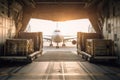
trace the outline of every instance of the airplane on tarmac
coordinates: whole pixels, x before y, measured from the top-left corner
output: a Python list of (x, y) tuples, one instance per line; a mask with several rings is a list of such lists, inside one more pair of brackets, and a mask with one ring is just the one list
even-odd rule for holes
[(47, 40), (51, 42), (50, 45), (51, 46), (53, 46), (52, 42), (55, 42), (57, 44), (56, 47), (57, 48), (59, 48), (59, 43), (62, 42), (63, 42), (62, 46), (66, 46), (65, 43), (67, 41), (72, 39), (72, 44), (76, 45), (74, 44), (76, 44), (76, 39), (75, 41), (76, 37), (77, 36), (68, 36), (62, 35), (59, 29), (55, 29), (52, 35), (44, 35), (43, 39)]

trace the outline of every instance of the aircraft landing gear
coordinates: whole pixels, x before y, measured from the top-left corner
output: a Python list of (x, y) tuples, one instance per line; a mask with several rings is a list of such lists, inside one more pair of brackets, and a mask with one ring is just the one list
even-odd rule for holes
[(63, 44), (62, 44), (63, 47), (67, 45)]
[(51, 42), (49, 46), (53, 46), (52, 41)]
[(59, 48), (59, 46), (56, 46), (56, 48)]
[(58, 42), (56, 48), (59, 48), (59, 45)]
[(53, 46), (53, 44), (48, 45), (51, 46)]

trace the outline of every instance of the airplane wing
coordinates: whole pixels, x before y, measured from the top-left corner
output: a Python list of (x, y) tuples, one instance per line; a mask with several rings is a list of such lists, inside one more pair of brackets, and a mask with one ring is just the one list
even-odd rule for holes
[(52, 41), (52, 35), (43, 35), (43, 39), (48, 41)]
[[(72, 39), (76, 39), (78, 37), (75, 35), (63, 35), (64, 39), (64, 41), (67, 41)], [(52, 39), (52, 35), (45, 35), (44, 34), (43, 39), (51, 41)]]
[(75, 45), (77, 41), (75, 40), (77, 40), (77, 36), (76, 35), (73, 35), (69, 36), (64, 36), (63, 45), (64, 46), (65, 46), (65, 42), (69, 41), (70, 40), (71, 41), (73, 45)]
[[(62, 40), (63, 43), (62, 46), (66, 46), (65, 45), (66, 42), (71, 40), (72, 44), (74, 44), (75, 46), (76, 42), (77, 36), (73, 35), (62, 35), (64, 38)], [(54, 35), (43, 35), (43, 39), (51, 42), (50, 46), (52, 46), (52, 36)]]
[(75, 39), (76, 41), (77, 36), (73, 35), (69, 35), (69, 36), (64, 35), (64, 41), (63, 39), (64, 42), (70, 40), (74, 40)]

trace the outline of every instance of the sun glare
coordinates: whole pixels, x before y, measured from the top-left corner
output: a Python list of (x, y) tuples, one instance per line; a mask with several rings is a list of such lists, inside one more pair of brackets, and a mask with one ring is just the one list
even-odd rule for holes
[(91, 25), (90, 21), (87, 19), (72, 20), (62, 22), (58, 22), (49, 20), (35, 19), (32, 18), (29, 22), (27, 27), (26, 30), (28, 32), (43, 32), (44, 35), (48, 35), (52, 34), (55, 29), (58, 29), (62, 31), (60, 32), (64, 35), (76, 35), (78, 31), (79, 32), (88, 32), (88, 29)]

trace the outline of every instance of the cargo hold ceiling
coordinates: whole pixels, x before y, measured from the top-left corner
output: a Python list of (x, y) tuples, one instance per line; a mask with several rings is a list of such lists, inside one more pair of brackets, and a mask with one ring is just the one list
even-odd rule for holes
[(29, 23), (30, 18), (47, 19), (47, 20), (60, 21), (70, 20), (77, 19), (89, 18), (93, 26), (96, 31), (96, 32), (101, 33), (100, 27), (97, 26), (99, 25), (97, 21), (98, 17), (96, 13), (96, 6), (101, 2), (105, 0), (21, 0), (21, 2), (20, 1), (20, 0), (17, 1), (19, 2), (25, 5), (24, 7), (23, 22), (23, 26), (21, 30), (23, 31), (27, 25), (28, 21)]
[[(36, 5), (45, 4), (77, 4), (81, 5), (81, 7), (85, 8), (86, 7), (90, 7), (98, 4), (101, 0), (16, 0), (18, 2), (24, 5), (31, 6), (31, 7), (35, 7)], [(11, 0), (13, 1), (15, 0), (13, 0)]]
[(93, 5), (100, 1), (101, 0), (35, 0), (33, 1), (37, 4), (78, 4), (82, 6), (83, 7), (88, 7)]
[(84, 7), (89, 7), (97, 5), (99, 2), (103, 1), (105, 0), (12, 0), (9, 2), (12, 2), (16, 1), (20, 3), (25, 6), (29, 6), (34, 7), (37, 5), (44, 4), (78, 4), (82, 6), (80, 7), (86, 8)]

